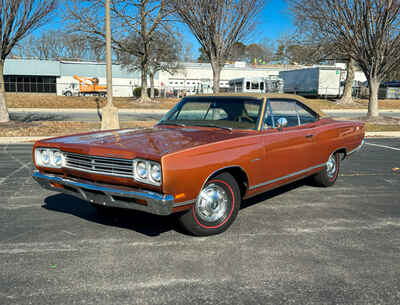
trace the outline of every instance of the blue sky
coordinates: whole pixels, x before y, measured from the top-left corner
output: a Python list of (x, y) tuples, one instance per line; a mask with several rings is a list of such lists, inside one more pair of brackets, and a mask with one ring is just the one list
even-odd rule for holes
[[(293, 24), (287, 8), (286, 1), (282, 0), (266, 0), (266, 5), (259, 17), (258, 26), (255, 31), (245, 43), (261, 42), (266, 39), (272, 42), (293, 31)], [(192, 50), (192, 54), (196, 59), (199, 53), (198, 50), (200, 46), (195, 38), (185, 26), (178, 26), (184, 36), (185, 40), (193, 46)], [(60, 26), (59, 22), (60, 18), (54, 18), (51, 23), (35, 33), (36, 34), (51, 28), (56, 28)]]
[(285, 1), (281, 0), (269, 0), (266, 5), (260, 17), (261, 27), (266, 36), (272, 39), (278, 38), (285, 34), (289, 33), (293, 30), (293, 26), (292, 19), (289, 14), (288, 8)]
[[(294, 27), (293, 23), (288, 11), (288, 8), (285, 1), (281, 0), (268, 0), (263, 11), (260, 13), (258, 27), (248, 41), (244, 43), (260, 42), (266, 39), (272, 42), (293, 31)], [(198, 56), (199, 45), (196, 40), (186, 27), (183, 31), (184, 38), (193, 45), (192, 54), (193, 52), (194, 58)]]

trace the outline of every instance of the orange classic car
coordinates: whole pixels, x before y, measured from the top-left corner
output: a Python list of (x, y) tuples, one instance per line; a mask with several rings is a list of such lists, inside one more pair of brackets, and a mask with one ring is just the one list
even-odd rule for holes
[(365, 131), (364, 123), (351, 121), (336, 121), (311, 108), (302, 102), (302, 98), (291, 95), (258, 95), (254, 96), (234, 95), (186, 96), (162, 118), (153, 128), (141, 130), (129, 129), (95, 132), (61, 137), (38, 141), (33, 148), (34, 163), (37, 169), (32, 177), (44, 188), (73, 195), (89, 202), (98, 209), (104, 211), (111, 207), (137, 210), (160, 215), (176, 214), (184, 228), (195, 235), (210, 235), (222, 232), (232, 224), (238, 214), (242, 200), (312, 175), (316, 185), (328, 187), (334, 184), (338, 176), (341, 160), (362, 148)]

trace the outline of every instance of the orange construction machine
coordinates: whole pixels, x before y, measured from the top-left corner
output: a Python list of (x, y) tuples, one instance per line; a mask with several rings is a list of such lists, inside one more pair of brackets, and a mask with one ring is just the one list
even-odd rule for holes
[(79, 88), (74, 84), (73, 84), (69, 87), (63, 90), (63, 95), (68, 96), (78, 95), (79, 96), (93, 95), (98, 96), (106, 96), (107, 92), (107, 87), (102, 85), (99, 85), (99, 79), (95, 77), (93, 78), (85, 77), (81, 77), (76, 75), (72, 76), (79, 82)]

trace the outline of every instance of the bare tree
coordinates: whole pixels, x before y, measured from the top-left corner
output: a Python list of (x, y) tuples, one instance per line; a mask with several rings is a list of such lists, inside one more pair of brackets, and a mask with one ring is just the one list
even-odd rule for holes
[(246, 46), (245, 53), (247, 62), (251, 63), (262, 64), (266, 64), (271, 61), (273, 57), (273, 53), (269, 47), (265, 44), (259, 44), (253, 43)]
[(346, 69), (347, 73), (345, 85), (343, 94), (341, 98), (338, 102), (338, 103), (343, 104), (349, 104), (353, 103), (353, 98), (352, 94), (353, 90), (353, 85), (355, 78), (355, 62), (353, 58), (349, 58), (346, 62)]
[(105, 49), (104, 42), (101, 43), (79, 33), (69, 33), (59, 30), (52, 30), (41, 33), (38, 37), (31, 35), (21, 41), (12, 52), (13, 55), (25, 58), (34, 58), (48, 60), (56, 59), (73, 60), (90, 60), (97, 61), (104, 60)]
[(187, 41), (183, 40), (182, 52), (181, 61), (186, 62), (192, 62), (194, 61), (193, 56), (192, 50), (193, 48), (193, 44)]
[(296, 0), (289, 0), (292, 10), (300, 12), (306, 23), (310, 24), (317, 34), (327, 41), (332, 41), (339, 52), (356, 61), (368, 79), (370, 98), (369, 96), (368, 115), (369, 119), (379, 117), (378, 96), (379, 85), (386, 75), (400, 67), (400, 8), (399, 1), (393, 0), (310, 0), (306, 1)]
[[(150, 100), (147, 92), (147, 80), (150, 56), (150, 45), (156, 32), (163, 28), (167, 21), (167, 17), (171, 12), (166, 4), (168, 0), (111, 0), (111, 8), (113, 28), (113, 47), (120, 52), (126, 52), (131, 54), (138, 58), (141, 72), (142, 91), (141, 102), (147, 102)], [(85, 33), (93, 39), (99, 41), (105, 39), (104, 24), (103, 22), (104, 18), (99, 12), (98, 8), (102, 1), (96, 0), (87, 0), (83, 6), (82, 1), (74, 0), (69, 10), (70, 18), (73, 24), (72, 27), (75, 31)], [(124, 49), (126, 40), (133, 36), (140, 38), (140, 43), (134, 46), (130, 45), (129, 49)]]
[(47, 21), (46, 17), (55, 9), (57, 0), (1, 0), (0, 3), (0, 122), (9, 122), (9, 117), (5, 97), (4, 74), (4, 64), (7, 57), (19, 41), (24, 38), (33, 31), (41, 26)]
[(263, 8), (265, 1), (259, 0), (171, 0), (171, 5), (181, 19), (189, 28), (200, 44), (202, 48), (210, 60), (213, 72), (213, 87), (215, 93), (219, 92), (220, 73), (228, 58), (235, 43), (242, 41), (251, 33), (254, 27), (256, 18), (258, 14)]
[[(163, 71), (173, 74), (182, 67), (179, 62), (182, 46), (176, 37), (179, 37), (179, 35), (170, 31), (164, 31), (162, 32), (156, 32), (153, 36), (149, 50), (149, 57), (147, 70), (150, 81), (150, 97), (154, 99), (154, 82), (156, 73)], [(141, 67), (141, 58), (136, 56), (136, 52), (126, 52), (132, 48), (136, 48), (141, 42), (141, 38), (136, 35), (129, 38), (123, 45), (123, 50), (120, 54), (120, 58), (122, 65), (127, 67), (130, 70), (139, 70)]]
[(309, 64), (315, 64), (335, 59), (346, 62), (347, 77), (346, 78), (344, 92), (338, 103), (343, 104), (352, 104), (353, 102), (352, 91), (355, 73), (354, 72), (354, 59), (350, 58), (344, 51), (341, 45), (336, 45), (334, 40), (320, 32), (320, 28), (318, 23), (312, 22), (308, 19), (308, 14), (309, 10), (304, 9), (304, 2), (301, 6), (299, 1), (295, 1), (287, 0), (291, 5), (292, 12), (295, 17), (295, 23), (297, 26), (296, 34), (287, 39), (280, 40), (280, 52), (284, 51), (289, 59), (294, 63)]
[(234, 43), (231, 49), (231, 52), (229, 56), (229, 60), (236, 61), (241, 61), (246, 60), (246, 45), (243, 43), (239, 41), (235, 43)]

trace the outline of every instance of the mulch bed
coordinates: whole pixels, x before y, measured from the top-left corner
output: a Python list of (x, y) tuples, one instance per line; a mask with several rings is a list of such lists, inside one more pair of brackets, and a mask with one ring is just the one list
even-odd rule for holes
[[(42, 136), (47, 137), (58, 136), (96, 131), (100, 130), (101, 124), (97, 122), (86, 122), (54, 121), (46, 121), (29, 123), (12, 121), (9, 123), (4, 123), (0, 124), (0, 137), (31, 137)], [(122, 122), (120, 128), (146, 128), (154, 126), (157, 121), (150, 121), (138, 122)]]

